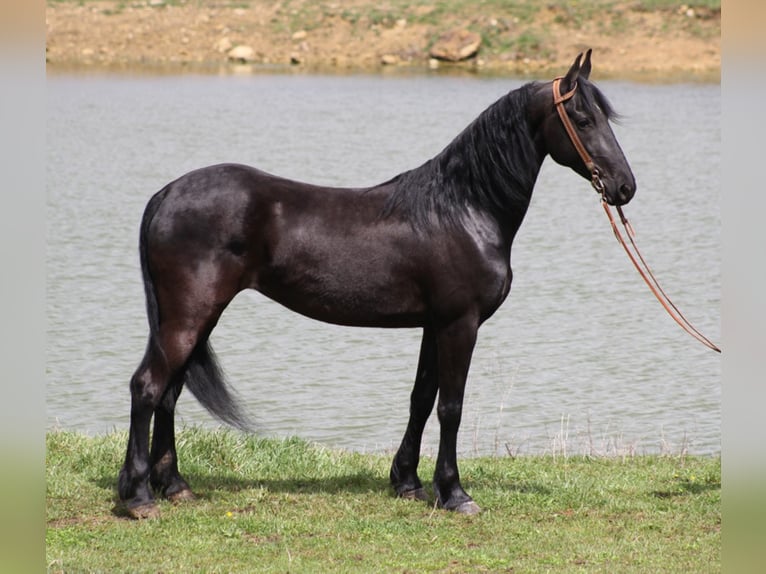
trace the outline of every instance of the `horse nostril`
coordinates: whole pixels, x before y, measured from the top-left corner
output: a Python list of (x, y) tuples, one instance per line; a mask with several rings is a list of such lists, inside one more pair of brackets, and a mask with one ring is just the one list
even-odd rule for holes
[(620, 196), (625, 200), (632, 198), (633, 192), (634, 194), (634, 189), (632, 185), (624, 183), (619, 187)]

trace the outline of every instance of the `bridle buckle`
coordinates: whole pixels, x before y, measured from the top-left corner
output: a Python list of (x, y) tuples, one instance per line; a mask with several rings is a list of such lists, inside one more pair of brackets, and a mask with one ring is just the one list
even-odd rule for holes
[(594, 189), (600, 196), (602, 201), (605, 201), (605, 185), (602, 180), (600, 174), (599, 170), (594, 166), (591, 170), (591, 184)]

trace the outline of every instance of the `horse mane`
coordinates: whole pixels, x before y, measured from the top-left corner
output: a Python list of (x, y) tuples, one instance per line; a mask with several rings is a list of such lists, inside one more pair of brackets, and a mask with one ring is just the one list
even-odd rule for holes
[[(407, 214), (416, 229), (425, 229), (434, 214), (440, 222), (457, 223), (469, 207), (491, 212), (499, 218), (521, 222), (529, 205), (533, 188), (542, 162), (535, 147), (527, 116), (527, 105), (533, 92), (539, 89), (539, 83), (531, 82), (504, 95), (486, 109), (453, 140), (441, 153), (417, 168), (400, 174), (382, 185), (394, 185), (394, 190), (384, 208), (383, 217), (397, 212)], [(589, 110), (597, 105), (610, 121), (617, 121), (619, 116), (603, 93), (590, 81), (580, 77), (578, 93)]]
[(384, 216), (394, 213), (404, 213), (409, 216), (414, 227), (424, 229), (434, 213), (441, 222), (457, 223), (468, 208), (473, 207), (489, 211), (503, 218), (521, 219), (527, 210), (542, 159), (538, 157), (527, 119), (527, 105), (537, 84), (529, 83), (504, 95), (486, 109), (453, 140), (442, 152), (416, 169), (402, 173), (383, 185), (394, 184), (394, 190), (384, 209)]

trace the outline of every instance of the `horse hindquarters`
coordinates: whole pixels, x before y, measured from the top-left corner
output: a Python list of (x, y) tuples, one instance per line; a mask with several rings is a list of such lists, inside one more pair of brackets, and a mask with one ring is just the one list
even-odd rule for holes
[[(163, 209), (163, 203), (173, 187), (169, 185), (151, 199), (145, 211), (140, 234), (140, 255), (150, 330), (149, 341), (143, 360), (131, 379), (131, 422), (125, 462), (119, 476), (119, 494), (133, 517), (149, 517), (157, 514), (149, 484), (162, 494), (171, 498), (189, 498), (191, 490), (178, 472), (174, 435), (174, 410), (176, 401), (185, 383), (206, 408), (226, 422), (243, 427), (246, 423), (227, 391), (207, 340), (221, 313), (239, 289), (238, 270), (225, 263), (228, 256), (167, 235), (178, 228), (174, 209)], [(149, 448), (149, 426), (153, 415), (155, 421), (151, 452)]]

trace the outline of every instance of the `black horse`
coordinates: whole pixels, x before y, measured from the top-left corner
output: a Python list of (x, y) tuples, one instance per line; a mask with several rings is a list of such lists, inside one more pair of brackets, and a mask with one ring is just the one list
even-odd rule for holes
[[(174, 407), (184, 384), (208, 410), (226, 423), (245, 428), (248, 423), (227, 391), (207, 339), (232, 297), (246, 288), (255, 289), (292, 310), (319, 320), (342, 325), (380, 327), (422, 327), (423, 333), (407, 428), (390, 470), (390, 480), (398, 497), (428, 499), (417, 473), (423, 429), (438, 396), (437, 412), (440, 425), (440, 445), (433, 479), (436, 501), (441, 507), (472, 515), (480, 509), (461, 486), (456, 457), (456, 443), (468, 370), (479, 326), (495, 312), (509, 293), (512, 276), (510, 264), (511, 244), (527, 210), (538, 172), (546, 155), (590, 180), (592, 174), (572, 144), (555, 109), (551, 83), (532, 82), (505, 95), (487, 109), (434, 158), (377, 186), (353, 189), (320, 187), (277, 177), (244, 165), (215, 165), (190, 172), (165, 187), (149, 200), (140, 227), (140, 254), (150, 330), (146, 352), (130, 383), (132, 401), (127, 454), (119, 476), (119, 495), (131, 517), (144, 518), (158, 515), (152, 490), (172, 500), (192, 499), (194, 495), (178, 470), (174, 431)], [(557, 88), (569, 95), (564, 107), (597, 168), (602, 199), (615, 206), (627, 203), (635, 193), (635, 179), (609, 124), (615, 113), (602, 93), (590, 81), (590, 51), (579, 55)], [(154, 429), (150, 447), (150, 422), (154, 415)]]

